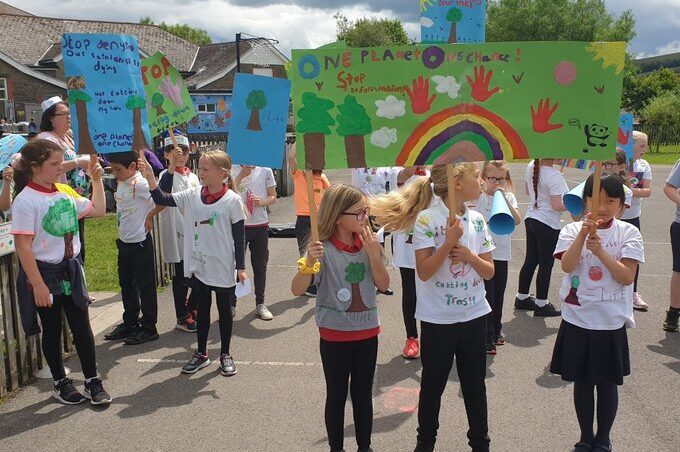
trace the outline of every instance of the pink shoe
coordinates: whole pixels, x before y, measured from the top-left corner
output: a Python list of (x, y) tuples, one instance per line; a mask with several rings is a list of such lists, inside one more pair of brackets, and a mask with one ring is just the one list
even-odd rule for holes
[(641, 298), (637, 292), (633, 292), (633, 308), (636, 310), (646, 312), (648, 309), (648, 304)]
[(418, 358), (419, 354), (419, 343), (418, 339), (413, 337), (409, 337), (406, 342), (406, 344), (402, 352), (402, 357), (409, 359), (414, 359)]

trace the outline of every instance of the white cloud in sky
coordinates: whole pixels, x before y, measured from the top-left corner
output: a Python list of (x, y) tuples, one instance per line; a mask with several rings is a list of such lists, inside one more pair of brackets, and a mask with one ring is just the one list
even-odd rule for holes
[(378, 100), (374, 102), (377, 108), (376, 116), (385, 118), (390, 119), (394, 119), (405, 115), (406, 111), (405, 107), (406, 103), (404, 100), (398, 100), (394, 95), (389, 95), (383, 100)]
[(371, 144), (377, 147), (386, 148), (393, 144), (397, 142), (397, 129), (393, 128), (382, 127), (382, 128), (372, 133), (370, 139)]

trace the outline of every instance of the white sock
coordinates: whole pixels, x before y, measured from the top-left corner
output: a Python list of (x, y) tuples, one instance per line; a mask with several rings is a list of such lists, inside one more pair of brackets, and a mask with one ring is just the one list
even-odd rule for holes
[(522, 301), (528, 298), (529, 298), (529, 294), (525, 294), (517, 293), (516, 298)]
[(547, 305), (548, 304), (548, 300), (544, 299), (536, 299), (536, 305), (539, 307), (543, 307)]
[(53, 383), (55, 387), (66, 378), (65, 376), (65, 378), (57, 380), (54, 380)]
[(88, 384), (94, 379), (99, 377), (98, 376), (94, 376), (96, 377), (88, 378), (84, 381)]

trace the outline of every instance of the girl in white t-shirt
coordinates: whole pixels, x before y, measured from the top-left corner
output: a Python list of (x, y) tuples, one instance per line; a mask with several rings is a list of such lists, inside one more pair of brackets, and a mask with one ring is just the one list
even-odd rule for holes
[[(514, 307), (517, 309), (534, 311), (534, 316), (546, 317), (559, 316), (560, 312), (555, 306), (548, 302), (548, 297), (551, 275), (554, 262), (553, 251), (558, 239), (561, 225), (561, 213), (566, 210), (561, 197), (569, 190), (563, 175), (559, 170), (553, 167), (559, 160), (551, 159), (535, 159), (528, 165), (525, 175), (525, 188), (529, 198), (529, 204), (525, 218), (526, 240), (526, 250), (525, 259), (519, 275), (519, 285)], [(529, 295), (531, 283), (537, 267), (538, 271), (536, 279), (536, 298)]]
[[(172, 279), (172, 291), (176, 314), (176, 323), (175, 328), (190, 333), (195, 333), (197, 329), (196, 323), (197, 315), (196, 297), (193, 290), (187, 299), (190, 288), (190, 279), (184, 275), (184, 219), (180, 209), (168, 209), (164, 206), (155, 206), (147, 218), (147, 230), (153, 230), (152, 220), (155, 215), (160, 214), (160, 234), (164, 261), (174, 265), (174, 275)], [(200, 181), (187, 165), (190, 153), (189, 140), (177, 131), (174, 136), (178, 147), (174, 146), (170, 137), (164, 138), (164, 156), (168, 163), (167, 168), (161, 172), (158, 184), (162, 191), (175, 193), (191, 188), (200, 187)]]
[[(273, 316), (265, 304), (266, 271), (269, 257), (268, 242), (269, 225), (268, 208), (276, 202), (276, 183), (272, 169), (268, 168), (249, 165), (234, 165), (232, 172), (234, 176), (236, 186), (246, 209), (245, 232), (245, 238), (246, 248), (250, 248), (256, 306), (255, 315), (263, 320), (272, 320)], [(236, 303), (235, 295), (232, 300), (232, 314), (235, 315)]]
[[(420, 352), (417, 325), (415, 314), (417, 303), (415, 268), (415, 251), (413, 247), (413, 229), (415, 221), (415, 214), (431, 206), (439, 199), (432, 195), (429, 178), (429, 174), (423, 167), (411, 167), (392, 172), (392, 187), (400, 187), (387, 194), (369, 199), (377, 225), (384, 226), (386, 231), (392, 232), (393, 254), (393, 265), (400, 270), (402, 293), (402, 311), (406, 334), (406, 342), (402, 352), (403, 358), (414, 359), (418, 357)], [(411, 215), (406, 215), (410, 211), (415, 212)]]
[(152, 196), (157, 205), (177, 207), (181, 210), (184, 220), (184, 275), (192, 278), (192, 289), (195, 293), (198, 306), (197, 330), (198, 348), (188, 363), (182, 368), (182, 372), (191, 374), (211, 364), (207, 352), (207, 341), (210, 325), (210, 312), (213, 291), (216, 296), (221, 340), (220, 373), (225, 376), (236, 375), (236, 369), (230, 349), (233, 322), (230, 305), (237, 281), (243, 281), (247, 278), (244, 259), (244, 214), (240, 197), (233, 189), (234, 185), (231, 175), (231, 159), (225, 152), (217, 150), (203, 153), (199, 161), (199, 178), (202, 185), (171, 194), (160, 190), (156, 182), (152, 168), (140, 158), (140, 169), (149, 183)]
[[(508, 263), (511, 258), (511, 234), (500, 235), (490, 232), (496, 247), (492, 253), (495, 269), (494, 278), (484, 281), (486, 293), (486, 298), (490, 305), (492, 310), (487, 319), (487, 354), (496, 354), (496, 346), (505, 345), (505, 339), (502, 333), (502, 314), (504, 298), (508, 274)], [(508, 207), (517, 225), (522, 221), (518, 209), (518, 205), (515, 195), (509, 167), (505, 161), (488, 161), (484, 163), (480, 174), (482, 189), (479, 199), (473, 202), (470, 207), (483, 215), (486, 221), (489, 221), (493, 201), (495, 192), (500, 190), (504, 195)]]
[[(629, 164), (628, 173), (628, 177), (629, 185), (633, 193), (633, 198), (630, 207), (625, 210), (621, 218), (624, 221), (633, 225), (641, 231), (641, 226), (640, 222), (641, 212), (642, 198), (650, 198), (652, 190), (652, 169), (648, 162), (642, 158), (648, 149), (648, 138), (645, 133), (638, 131), (633, 131), (633, 161)], [(633, 297), (633, 305), (634, 309), (642, 311), (647, 311), (648, 305), (638, 293), (638, 288), (639, 268), (635, 277)]]
[[(644, 262), (643, 242), (638, 228), (615, 218), (624, 207), (625, 197), (621, 176), (606, 172), (602, 176), (599, 203), (596, 207), (599, 219), (595, 222), (590, 219), (569, 224), (562, 229), (555, 252), (565, 273), (560, 291), (563, 320), (558, 331), (550, 368), (551, 373), (560, 374), (565, 381), (574, 381), (574, 405), (582, 435), (574, 450), (579, 451), (611, 451), (610, 435), (618, 404), (618, 385), (623, 384), (623, 377), (631, 373), (626, 328), (635, 326), (632, 302), (634, 277), (639, 264)], [(587, 179), (584, 191), (584, 204), (592, 204), (594, 174)], [(595, 387), (597, 387), (597, 434), (593, 432)]]
[[(489, 450), (487, 404), (485, 383), (486, 367), (486, 317), (491, 309), (485, 297), (484, 280), (494, 277), (494, 266), (491, 253), (494, 245), (483, 216), (476, 211), (466, 208), (465, 202), (477, 199), (480, 193), (479, 170), (474, 163), (460, 163), (454, 165), (456, 220), (451, 224), (447, 204), (448, 190), (445, 164), (432, 167), (430, 178), (434, 193), (443, 201), (420, 212), (411, 210), (406, 216), (416, 215), (413, 237), (417, 272), (416, 287), (418, 300), (415, 317), (421, 321), (421, 359), (423, 368), (419, 401), (417, 451), (431, 451), (434, 447), (439, 421), (439, 410), (441, 399), (455, 357), (469, 425), (467, 436), (473, 450)], [(421, 192), (424, 197), (429, 191), (429, 186)]]
[[(53, 378), (53, 397), (65, 404), (79, 404), (89, 398), (93, 405), (108, 404), (112, 399), (103, 388), (101, 380), (97, 375), (94, 338), (90, 325), (88, 310), (90, 302), (82, 266), (78, 220), (87, 217), (99, 217), (105, 214), (106, 207), (101, 168), (94, 158), (88, 170), (93, 186), (92, 201), (80, 195), (67, 185), (58, 183), (63, 175), (64, 154), (59, 146), (49, 141), (37, 139), (25, 145), (14, 169), (15, 197), (12, 208), (13, 218), (11, 231), (16, 241), (16, 250), (21, 266), (17, 279), (17, 289), (22, 324), (26, 333), (31, 335), (40, 333), (37, 316), (42, 327), (42, 351)], [(75, 389), (72, 380), (66, 377), (61, 353), (62, 311), (66, 314), (85, 379), (85, 396)]]

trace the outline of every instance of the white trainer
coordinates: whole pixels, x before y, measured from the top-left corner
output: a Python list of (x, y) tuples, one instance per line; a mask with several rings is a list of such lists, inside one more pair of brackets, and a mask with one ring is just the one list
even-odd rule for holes
[(273, 315), (269, 310), (266, 305), (262, 304), (258, 304), (256, 307), (256, 316), (263, 320), (264, 320), (268, 321), (273, 319)]

